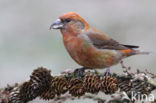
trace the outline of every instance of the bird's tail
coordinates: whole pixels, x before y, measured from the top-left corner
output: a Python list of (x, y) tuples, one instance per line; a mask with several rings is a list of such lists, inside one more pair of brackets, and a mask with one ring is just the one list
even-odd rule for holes
[(145, 51), (135, 50), (135, 54), (140, 54), (147, 55), (153, 52)]

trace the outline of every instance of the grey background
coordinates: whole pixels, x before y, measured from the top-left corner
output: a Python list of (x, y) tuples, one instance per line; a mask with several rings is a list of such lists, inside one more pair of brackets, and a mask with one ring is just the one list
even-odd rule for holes
[[(131, 57), (124, 60), (126, 65), (131, 66), (134, 71), (138, 68), (143, 70), (148, 69), (154, 73), (156, 73), (156, 62), (155, 64), (156, 58), (156, 46), (155, 48), (156, 42), (156, 0), (91, 0), (28, 0), (0, 0), (0, 87), (4, 87), (8, 84), (12, 84), (16, 82), (21, 82), (29, 79), (29, 76), (34, 69), (40, 66), (42, 66), (52, 70), (52, 75), (58, 75), (62, 71), (66, 69), (73, 69), (79, 67), (70, 57), (66, 51), (63, 45), (62, 41), (62, 37), (59, 31), (55, 30), (49, 30), (49, 27), (53, 21), (57, 19), (61, 14), (71, 11), (75, 11), (81, 16), (92, 26), (102, 31), (114, 39), (121, 43), (128, 44), (139, 45), (141, 50), (149, 51), (154, 52), (150, 55), (140, 55)], [(121, 73), (121, 68), (120, 64), (112, 67), (111, 70), (113, 72), (117, 72)], [(40, 99), (35, 99), (32, 103), (39, 103)], [(82, 100), (76, 100), (75, 102), (86, 102), (87, 101)], [(94, 102), (90, 100), (87, 100), (88, 102)], [(70, 100), (66, 102), (74, 102)]]

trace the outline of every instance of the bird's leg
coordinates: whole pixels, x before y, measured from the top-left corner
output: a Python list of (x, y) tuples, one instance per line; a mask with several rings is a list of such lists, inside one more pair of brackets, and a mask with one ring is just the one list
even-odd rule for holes
[(74, 70), (74, 74), (78, 77), (79, 81), (81, 79), (85, 70), (85, 67), (81, 67), (83, 68), (78, 68)]
[(109, 76), (110, 74), (110, 68), (108, 67), (105, 72), (104, 75), (105, 76)]

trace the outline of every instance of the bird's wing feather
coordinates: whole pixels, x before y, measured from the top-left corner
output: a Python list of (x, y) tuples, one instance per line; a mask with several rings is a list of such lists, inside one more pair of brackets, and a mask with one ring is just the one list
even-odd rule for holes
[(138, 48), (138, 46), (131, 45), (127, 45), (121, 44), (118, 42), (110, 38), (109, 38), (104, 34), (100, 32), (89, 32), (85, 34), (89, 37), (89, 38), (91, 42), (96, 48), (101, 49), (111, 49), (120, 50), (129, 49)]
[(139, 48), (139, 46), (133, 45), (128, 45), (120, 44), (129, 48)]

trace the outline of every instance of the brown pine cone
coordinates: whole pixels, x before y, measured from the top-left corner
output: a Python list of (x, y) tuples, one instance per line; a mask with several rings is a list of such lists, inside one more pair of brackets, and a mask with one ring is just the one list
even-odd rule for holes
[(45, 100), (49, 100), (54, 98), (55, 96), (55, 94), (53, 90), (52, 89), (51, 87), (50, 89), (48, 89), (40, 94), (40, 98)]
[(101, 81), (100, 86), (100, 90), (104, 92), (106, 94), (111, 94), (115, 93), (118, 89), (117, 80), (114, 78), (110, 76), (106, 76), (102, 78)]
[(77, 79), (78, 78), (74, 78), (70, 80), (69, 87), (69, 94), (71, 94), (71, 95), (76, 97), (77, 95), (78, 97), (84, 95), (85, 94), (85, 90), (83, 86), (83, 82), (82, 81)]
[(21, 100), (27, 102), (34, 99), (39, 95), (39, 91), (36, 90), (35, 92), (33, 87), (32, 87), (30, 82), (24, 82), (21, 86), (19, 93), (20, 97)]
[(68, 83), (66, 78), (61, 76), (58, 76), (54, 77), (51, 81), (50, 88), (52, 88), (55, 94), (59, 95), (62, 94), (66, 93), (68, 90)]
[(145, 82), (138, 80), (130, 81), (133, 79), (131, 78), (126, 78), (126, 79), (122, 77), (119, 77), (118, 80), (118, 85), (120, 89), (120, 91), (125, 91), (126, 93), (131, 95), (131, 92), (136, 92), (137, 94), (137, 92), (141, 94), (148, 94), (146, 95), (150, 94), (153, 89), (154, 89), (152, 85), (150, 85)]
[(15, 101), (15, 98), (17, 103), (18, 103), (17, 100), (18, 97), (19, 99), (19, 100), (24, 101), (24, 103), (28, 102), (28, 101), (32, 100), (38, 96), (45, 90), (49, 87), (49, 84), (52, 78), (52, 77), (49, 70), (48, 70), (45, 68), (41, 67), (33, 71), (32, 75), (30, 76), (30, 80), (28, 82), (24, 82), (20, 87), (19, 91), (17, 91), (17, 93), (10, 98), (10, 100), (14, 98)]
[(50, 75), (50, 71), (45, 68), (41, 67), (37, 68), (39, 69), (34, 70), (31, 76), (30, 77), (30, 84), (32, 88), (34, 91), (39, 93), (39, 94), (43, 92), (41, 91), (45, 91), (43, 90), (47, 89), (47, 87), (49, 87), (50, 82), (52, 78), (51, 73)]
[[(3, 103), (20, 103), (24, 101), (22, 99), (24, 98), (21, 98), (20, 93), (20, 88), (17, 87), (15, 88), (10, 92), (12, 93), (9, 93), (9, 101), (5, 102), (2, 102)], [(28, 98), (25, 100), (26, 102), (30, 100), (27, 100), (30, 98)], [(1, 102), (0, 102), (0, 103), (1, 103)]]
[(100, 88), (100, 84), (99, 86), (100, 82), (100, 81), (98, 77), (93, 74), (88, 74), (86, 75), (85, 76), (83, 82), (84, 87), (86, 92), (92, 93), (96, 93), (99, 92)]
[(118, 85), (120, 89), (120, 91), (124, 91), (127, 92), (131, 91), (131, 87), (130, 80), (125, 80), (119, 79), (118, 81)]

